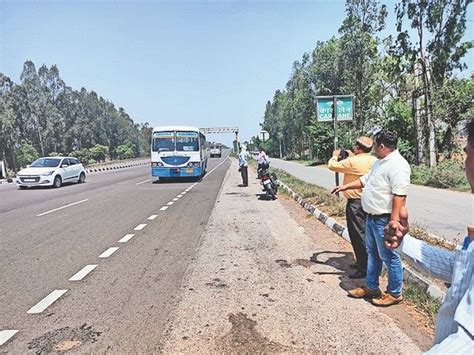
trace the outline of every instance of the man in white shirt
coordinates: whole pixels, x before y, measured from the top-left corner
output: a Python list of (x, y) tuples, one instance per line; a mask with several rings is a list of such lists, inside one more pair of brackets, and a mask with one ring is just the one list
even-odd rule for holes
[(257, 162), (257, 170), (258, 174), (257, 178), (260, 178), (260, 173), (263, 168), (267, 165), (269, 164), (269, 160), (262, 146), (259, 146), (258, 151), (259, 149), (259, 152), (256, 158)]
[(242, 184), (243, 188), (248, 186), (248, 158), (249, 156), (245, 146), (241, 146), (243, 147), (240, 147), (239, 158), (239, 171), (241, 174), (243, 183)]
[[(400, 210), (404, 206), (410, 183), (411, 170), (408, 162), (402, 157), (397, 149), (398, 138), (396, 133), (384, 130), (375, 135), (374, 151), (378, 159), (374, 164), (368, 175), (363, 176), (359, 179), (347, 184), (333, 188), (333, 193), (340, 192), (350, 189), (363, 188), (361, 201), (363, 210), (367, 213), (367, 217), (365, 229), (365, 235), (368, 258), (367, 273), (364, 286), (348, 291), (349, 296), (355, 298), (370, 298), (373, 304), (377, 306), (389, 306), (402, 302), (403, 269), (398, 251), (386, 247), (384, 241), (384, 227), (390, 222), (396, 226), (400, 225)], [(382, 293), (379, 287), (379, 280), (383, 264), (386, 266), (388, 277), (388, 284), (386, 292)]]

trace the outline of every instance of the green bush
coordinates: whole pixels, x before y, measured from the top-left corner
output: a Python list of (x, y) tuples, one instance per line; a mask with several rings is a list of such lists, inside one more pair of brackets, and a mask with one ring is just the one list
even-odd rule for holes
[(424, 166), (413, 166), (412, 168), (411, 183), (439, 188), (446, 188), (464, 191), (469, 191), (469, 185), (466, 178), (462, 162), (453, 160), (444, 160), (435, 167), (431, 168)]
[(433, 169), (429, 179), (427, 183), (429, 187), (430, 186), (441, 188), (468, 188), (468, 183), (465, 174), (462, 162), (451, 160), (446, 160), (441, 162)]
[(90, 163), (91, 159), (91, 153), (89, 149), (85, 148), (77, 150), (76, 150), (70, 153), (71, 156), (75, 157), (85, 165), (87, 165)]
[(31, 144), (27, 143), (22, 143), (17, 153), (17, 162), (20, 167), (24, 167), (31, 163), (38, 158), (39, 158), (39, 154), (36, 150)]
[(411, 182), (414, 184), (422, 185), (426, 185), (429, 180), (431, 175), (431, 171), (430, 168), (423, 165), (419, 165), (421, 166), (412, 166), (411, 178)]

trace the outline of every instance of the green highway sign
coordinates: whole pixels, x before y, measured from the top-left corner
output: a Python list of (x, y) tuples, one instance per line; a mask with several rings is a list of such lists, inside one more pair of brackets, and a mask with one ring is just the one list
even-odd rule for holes
[[(316, 98), (316, 102), (317, 122), (333, 122), (333, 96), (320, 96)], [(349, 121), (353, 119), (354, 107), (353, 96), (335, 96), (337, 104), (336, 117), (338, 121)]]

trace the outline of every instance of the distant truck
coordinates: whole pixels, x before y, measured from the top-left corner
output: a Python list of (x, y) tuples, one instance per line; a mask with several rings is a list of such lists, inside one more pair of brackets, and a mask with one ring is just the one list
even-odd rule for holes
[(210, 146), (210, 150), (209, 153), (211, 158), (214, 157), (222, 157), (222, 145), (216, 144), (214, 144)]

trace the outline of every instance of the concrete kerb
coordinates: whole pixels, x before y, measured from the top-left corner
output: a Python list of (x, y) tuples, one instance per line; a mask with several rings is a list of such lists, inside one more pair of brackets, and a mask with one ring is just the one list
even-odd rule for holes
[[(309, 204), (305, 199), (296, 193), (288, 186), (284, 182), (279, 182), (280, 186), (296, 201), (304, 208), (308, 211), (335, 233), (350, 243), (350, 240), (347, 228), (336, 220), (323, 212), (313, 205)], [(404, 277), (407, 282), (416, 284), (419, 286), (432, 297), (440, 300), (444, 299), (445, 293), (441, 288), (431, 282), (424, 276), (418, 272), (408, 268), (406, 264), (411, 265), (410, 261), (403, 259), (404, 273)]]
[[(143, 162), (141, 162), (132, 164), (128, 163), (129, 164), (121, 165), (117, 166), (117, 165), (112, 166), (108, 165), (102, 165), (91, 167), (86, 167), (85, 169), (87, 174), (88, 173), (99, 172), (109, 170), (123, 169), (124, 168), (139, 166), (147, 165), (150, 163), (147, 161)], [(110, 163), (113, 164), (115, 163)]]

